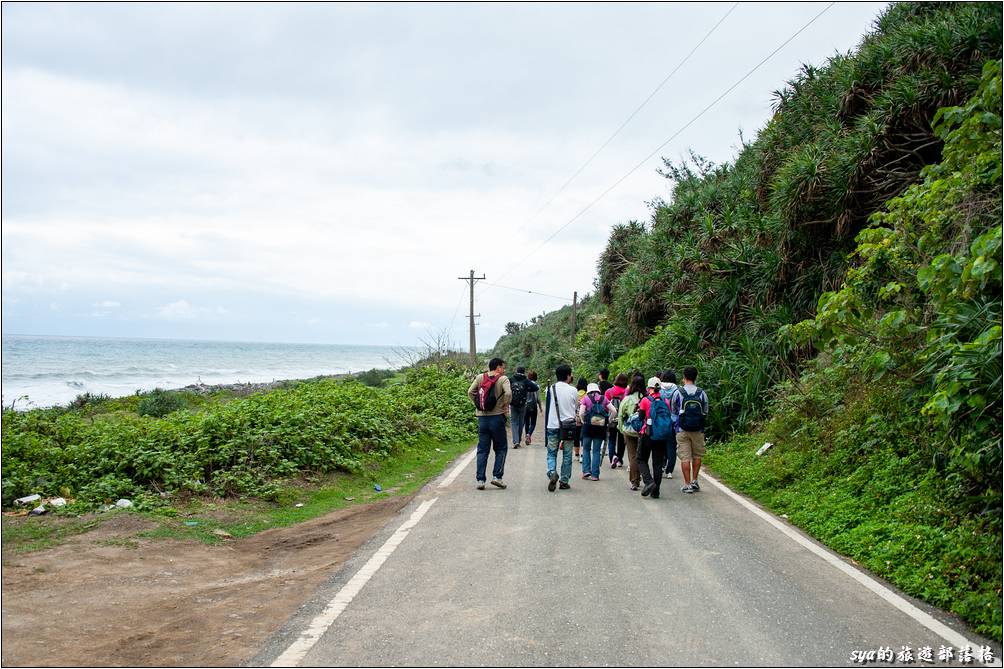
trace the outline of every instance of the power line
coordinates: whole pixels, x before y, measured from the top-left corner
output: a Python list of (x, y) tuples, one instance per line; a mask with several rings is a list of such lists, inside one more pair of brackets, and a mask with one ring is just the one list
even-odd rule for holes
[(577, 220), (639, 169), (668, 144), (693, 124), (788, 44), (804, 31), (833, 6), (836, 1), (830, 3), (799, 29), (759, 62), (750, 70), (680, 128), (636, 165), (576, 214), (520, 260), (514, 264), (503, 274), (502, 278), (528, 259), (552, 240), (565, 229)]
[(739, 5), (741, 2), (735, 2), (732, 6), (676, 66), (631, 113), (604, 142), (568, 179), (549, 200), (542, 205), (535, 213), (534, 218), (550, 205), (592, 162), (648, 103), (705, 42)]
[(552, 295), (531, 290), (502, 285), (501, 284), (485, 282), (485, 284), (490, 286), (507, 289), (523, 293), (527, 293), (551, 298), (561, 300), (565, 302), (572, 302), (566, 297)]

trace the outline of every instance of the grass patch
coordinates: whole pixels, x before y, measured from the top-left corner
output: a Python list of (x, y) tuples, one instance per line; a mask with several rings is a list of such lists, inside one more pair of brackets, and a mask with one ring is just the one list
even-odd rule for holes
[(45, 518), (23, 517), (3, 517), (2, 526), (2, 541), (4, 558), (54, 547), (73, 536), (87, 532), (97, 527), (105, 518), (91, 516), (74, 518), (57, 517)]
[(909, 594), (959, 615), (979, 633), (1000, 641), (1002, 620), (1001, 597), (1001, 533), (990, 517), (959, 516), (946, 491), (945, 482), (918, 453), (901, 454), (882, 445), (863, 458), (838, 441), (824, 445), (807, 436), (779, 444), (761, 458), (753, 452), (768, 438), (764, 435), (746, 435), (716, 446), (708, 451), (706, 463), (728, 485), (754, 499), (777, 514), (787, 514), (791, 522), (836, 551), (852, 559)]
[[(98, 541), (99, 545), (137, 548), (136, 538), (194, 540), (207, 544), (217, 544), (225, 541), (213, 530), (223, 530), (235, 538), (246, 537), (265, 530), (306, 521), (348, 506), (370, 503), (391, 497), (413, 494), (442, 471), (452, 460), (472, 446), (470, 439), (443, 444), (426, 439), (415, 444), (397, 449), (392, 455), (369, 462), (357, 473), (335, 473), (310, 481), (305, 480), (280, 487), (273, 502), (255, 499), (196, 497), (174, 506), (135, 512), (113, 511), (101, 516), (23, 518), (3, 517), (3, 549), (5, 557), (55, 547), (70, 537), (94, 529), (101, 523), (121, 513), (134, 513), (157, 523), (156, 528), (139, 532), (132, 537), (114, 537)], [(374, 490), (374, 484), (381, 485), (382, 492)]]

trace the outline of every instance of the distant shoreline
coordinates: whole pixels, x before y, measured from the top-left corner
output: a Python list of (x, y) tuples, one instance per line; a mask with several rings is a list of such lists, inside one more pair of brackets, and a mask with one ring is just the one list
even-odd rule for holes
[(197, 383), (178, 388), (167, 389), (172, 392), (190, 392), (201, 395), (207, 395), (215, 392), (226, 391), (232, 392), (236, 395), (242, 397), (272, 390), (284, 388), (297, 383), (327, 379), (342, 379), (353, 378), (362, 372), (321, 375), (312, 377), (293, 379), (277, 379), (267, 382), (241, 382), (217, 384), (211, 384)]

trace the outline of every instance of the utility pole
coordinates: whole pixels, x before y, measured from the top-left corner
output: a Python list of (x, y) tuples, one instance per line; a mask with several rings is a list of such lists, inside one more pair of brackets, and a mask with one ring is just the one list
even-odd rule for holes
[(474, 313), (474, 287), (476, 282), (485, 279), (484, 274), (480, 277), (475, 277), (473, 268), (467, 277), (458, 277), (459, 280), (469, 281), (470, 287), (470, 299), (469, 322), (470, 350), (471, 364), (477, 365), (477, 358), (475, 328), (475, 318), (481, 315)]
[(572, 312), (571, 319), (572, 339), (572, 343), (574, 346), (577, 330), (577, 325), (576, 321), (577, 317), (577, 291), (574, 291), (573, 294)]

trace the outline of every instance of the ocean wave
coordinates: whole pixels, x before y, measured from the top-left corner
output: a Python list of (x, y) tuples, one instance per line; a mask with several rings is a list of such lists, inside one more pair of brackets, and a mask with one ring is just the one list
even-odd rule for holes
[(193, 369), (181, 372), (175, 364), (168, 367), (148, 368), (133, 366), (101, 372), (90, 369), (27, 373), (5, 373), (3, 377), (5, 381), (24, 380), (34, 381), (75, 379), (104, 380), (142, 378), (153, 378), (165, 376), (190, 378), (244, 375), (268, 372), (256, 372), (249, 370), (229, 368), (213, 369)]

